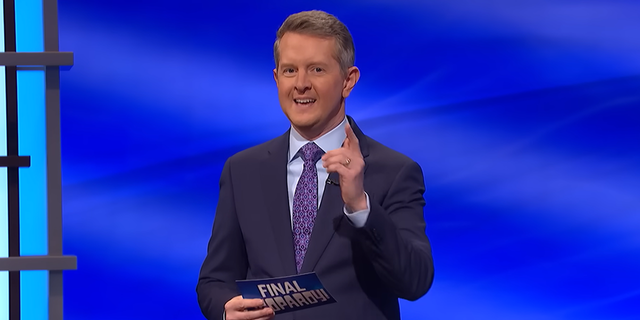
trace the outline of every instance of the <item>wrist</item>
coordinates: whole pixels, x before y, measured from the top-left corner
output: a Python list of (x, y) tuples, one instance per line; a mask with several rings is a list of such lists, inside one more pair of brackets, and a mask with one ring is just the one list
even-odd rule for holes
[(368, 207), (367, 201), (366, 194), (363, 192), (361, 196), (356, 200), (351, 203), (346, 204), (347, 210), (350, 212), (356, 212), (364, 210), (366, 210)]

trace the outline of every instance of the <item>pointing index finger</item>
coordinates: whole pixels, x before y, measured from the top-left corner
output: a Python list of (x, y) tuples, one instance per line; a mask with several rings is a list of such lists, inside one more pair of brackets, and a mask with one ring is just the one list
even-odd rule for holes
[(347, 122), (345, 127), (345, 131), (347, 139), (348, 139), (349, 143), (347, 147), (352, 150), (357, 151), (359, 151), (359, 141), (349, 123)]

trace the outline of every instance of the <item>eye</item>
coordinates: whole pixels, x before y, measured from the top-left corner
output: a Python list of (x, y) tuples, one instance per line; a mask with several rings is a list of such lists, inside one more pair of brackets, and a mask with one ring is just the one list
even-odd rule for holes
[(282, 71), (283, 75), (284, 73), (285, 75), (294, 73), (296, 71), (292, 68), (284, 68)]
[(320, 67), (317, 67), (313, 68), (313, 71), (317, 73), (320, 73), (324, 71), (324, 69)]

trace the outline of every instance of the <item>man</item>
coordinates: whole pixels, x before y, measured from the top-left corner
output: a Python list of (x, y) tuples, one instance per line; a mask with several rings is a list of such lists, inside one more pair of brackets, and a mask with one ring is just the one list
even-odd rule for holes
[(416, 300), (425, 294), (431, 286), (434, 274), (430, 245), (425, 233), (423, 176), (419, 164), (364, 135), (353, 120), (345, 115), (345, 101), (361, 75), (354, 65), (354, 48), (352, 38), (346, 27), (332, 15), (319, 11), (308, 11), (289, 16), (278, 31), (274, 49), (276, 67), (273, 71), (282, 110), (291, 123), (291, 128), (282, 136), (234, 155), (227, 160), (220, 178), (220, 195), (207, 255), (203, 263), (196, 291), (202, 312), (209, 319), (272, 319), (275, 313), (259, 299), (242, 299), (234, 282), (239, 279), (259, 279), (315, 272), (338, 303), (280, 315), (276, 319), (368, 319), (400, 319), (398, 298)]

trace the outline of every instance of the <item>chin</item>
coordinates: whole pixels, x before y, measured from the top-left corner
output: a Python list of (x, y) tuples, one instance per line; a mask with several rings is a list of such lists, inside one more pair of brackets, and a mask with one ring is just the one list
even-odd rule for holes
[(297, 128), (306, 129), (312, 128), (317, 125), (317, 123), (319, 122), (314, 119), (292, 119), (291, 123)]
[(289, 114), (288, 118), (293, 125), (300, 128), (307, 128), (312, 127), (318, 124), (321, 121), (315, 116), (310, 114), (306, 114), (294, 113), (293, 114)]

